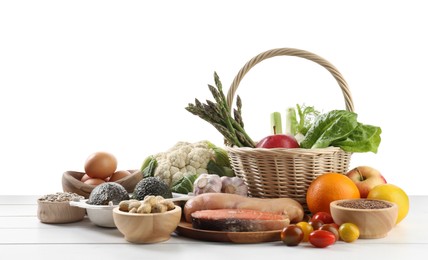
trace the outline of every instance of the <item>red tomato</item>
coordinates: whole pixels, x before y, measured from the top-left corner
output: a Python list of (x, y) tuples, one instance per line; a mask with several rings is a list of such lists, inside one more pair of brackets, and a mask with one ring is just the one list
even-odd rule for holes
[(315, 230), (319, 229), (321, 226), (325, 224), (322, 220), (318, 219), (312, 219), (314, 220), (310, 220), (309, 223), (313, 228)]
[(288, 246), (296, 246), (302, 241), (304, 237), (304, 233), (301, 227), (293, 224), (284, 228), (281, 233), (281, 239), (285, 245), (286, 244)]
[(335, 235), (332, 233), (328, 231), (322, 230), (314, 230), (309, 236), (309, 242), (314, 246), (319, 248), (323, 248), (331, 245), (335, 243), (336, 239)]
[(339, 229), (340, 226), (338, 224), (334, 223), (330, 223), (327, 225), (330, 225), (336, 228), (337, 229)]
[(325, 224), (320, 227), (319, 230), (323, 230), (331, 232), (335, 235), (336, 241), (338, 241), (340, 237), (338, 228), (337, 226), (336, 228), (337, 224), (331, 223), (327, 224)]
[(334, 223), (333, 219), (330, 213), (326, 212), (317, 212), (312, 216), (311, 220), (320, 220), (325, 224)]

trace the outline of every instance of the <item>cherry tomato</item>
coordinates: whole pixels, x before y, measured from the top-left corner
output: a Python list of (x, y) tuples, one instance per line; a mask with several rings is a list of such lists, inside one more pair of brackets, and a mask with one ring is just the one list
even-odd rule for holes
[(309, 237), (309, 241), (313, 246), (321, 248), (324, 248), (331, 245), (335, 243), (336, 239), (334, 234), (328, 231), (322, 230), (316, 230), (312, 232)]
[(309, 240), (309, 234), (313, 231), (314, 231), (313, 227), (308, 222), (302, 221), (295, 224), (298, 226), (302, 229), (304, 234), (304, 238), (303, 238), (302, 242), (308, 242)]
[(339, 232), (337, 225), (338, 224), (330, 223), (329, 224), (325, 224), (320, 227), (319, 230), (323, 230), (331, 232), (335, 235), (336, 241), (338, 241), (340, 237)]
[(329, 225), (333, 226), (337, 229), (339, 229), (339, 225), (335, 223), (329, 223)]
[(315, 230), (319, 229), (323, 224), (324, 226), (324, 222), (322, 220), (318, 219), (312, 219), (314, 220), (310, 220), (309, 223), (313, 228)]
[(311, 220), (315, 220), (317, 219), (321, 220), (324, 224), (334, 223), (333, 219), (330, 213), (326, 212), (316, 212), (311, 218)]
[(358, 239), (358, 238), (360, 234), (358, 226), (352, 223), (342, 223), (344, 224), (340, 225), (339, 230), (340, 239), (348, 243), (352, 242)]
[(296, 246), (302, 241), (304, 237), (304, 233), (301, 227), (293, 224), (284, 228), (281, 232), (281, 239), (285, 245), (286, 244), (288, 246)]

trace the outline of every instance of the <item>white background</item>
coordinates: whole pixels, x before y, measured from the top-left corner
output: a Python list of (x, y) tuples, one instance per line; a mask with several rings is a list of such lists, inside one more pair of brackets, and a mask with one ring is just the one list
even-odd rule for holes
[[(369, 165), (380, 170), (388, 181), (401, 187), (410, 195), (427, 195), (426, 146), (426, 101), (428, 45), (426, 30), (428, 19), (423, 1), (191, 1), (77, 1), (0, 1), (0, 194), (45, 194), (62, 190), (61, 177), (66, 170), (82, 171), (87, 156), (96, 151), (109, 151), (117, 157), (121, 169), (138, 169), (146, 156), (163, 151), (179, 141), (195, 141), (207, 139), (221, 146), (223, 138), (212, 126), (186, 111), (184, 107), (195, 99), (212, 99), (206, 84), (213, 84), (213, 72), (217, 71), (227, 91), (235, 75), (248, 60), (259, 53), (273, 48), (290, 47), (311, 51), (323, 57), (335, 65), (348, 81), (360, 122), (382, 126), (382, 141), (378, 153), (353, 154), (351, 166)], [(344, 101), (337, 83), (325, 69), (307, 60), (289, 57), (275, 57), (256, 66), (242, 81), (238, 93), (243, 99), (243, 114), (247, 130), (253, 138), (257, 139), (269, 134), (269, 113), (275, 111), (284, 111), (288, 107), (304, 103), (325, 110), (344, 108)]]

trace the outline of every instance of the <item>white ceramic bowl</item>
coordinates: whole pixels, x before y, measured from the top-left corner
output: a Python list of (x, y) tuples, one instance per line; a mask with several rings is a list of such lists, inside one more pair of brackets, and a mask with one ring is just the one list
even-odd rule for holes
[(116, 226), (113, 219), (113, 209), (119, 206), (117, 205), (92, 205), (87, 203), (88, 199), (84, 199), (77, 202), (72, 201), (71, 200), (70, 205), (86, 209), (87, 215), (91, 222), (98, 226), (111, 228), (115, 228)]

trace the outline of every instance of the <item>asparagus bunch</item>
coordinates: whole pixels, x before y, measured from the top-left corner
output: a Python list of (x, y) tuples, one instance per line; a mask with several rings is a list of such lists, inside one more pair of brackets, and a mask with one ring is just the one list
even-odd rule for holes
[(213, 125), (224, 137), (227, 145), (241, 147), (255, 147), (255, 144), (245, 131), (242, 116), (242, 103), (241, 98), (237, 95), (236, 109), (233, 109), (233, 118), (231, 115), (231, 109), (228, 105), (222, 88), (222, 84), (216, 72), (214, 72), (214, 78), (216, 87), (208, 85), (209, 89), (213, 96), (215, 101), (206, 100), (205, 104), (196, 99), (194, 104), (190, 103), (188, 105), (185, 109), (191, 113), (199, 117)]

